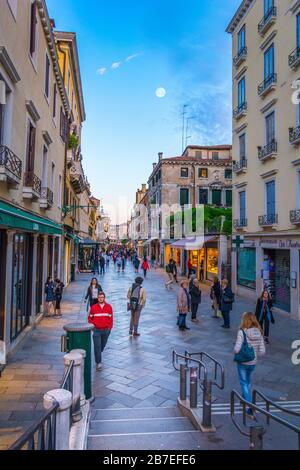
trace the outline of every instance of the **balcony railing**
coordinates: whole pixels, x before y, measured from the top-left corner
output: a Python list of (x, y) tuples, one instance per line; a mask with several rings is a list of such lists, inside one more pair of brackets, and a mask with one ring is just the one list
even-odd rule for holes
[(263, 97), (267, 94), (276, 86), (277, 82), (277, 73), (273, 73), (262, 82), (258, 87), (258, 95), (261, 97)]
[(289, 56), (289, 65), (292, 69), (296, 69), (300, 62), (300, 47), (298, 46)]
[(22, 162), (7, 146), (0, 145), (0, 181), (6, 181), (15, 185), (17, 185), (20, 183), (22, 174)]
[(46, 208), (44, 209), (50, 208), (53, 206), (54, 198), (53, 192), (48, 188), (46, 187), (42, 187), (44, 188), (41, 188), (40, 200), (39, 200), (41, 209), (42, 208)]
[(246, 46), (242, 48), (234, 58), (233, 61), (234, 66), (237, 68), (238, 68), (241, 63), (246, 59), (247, 55), (247, 48)]
[(247, 164), (247, 159), (243, 158), (240, 161), (235, 163), (233, 167), (233, 171), (236, 173), (242, 172), (246, 170), (247, 168), (248, 162)]
[(300, 224), (300, 209), (298, 209), (290, 211), (290, 222), (293, 224)]
[(80, 161), (76, 161), (78, 162), (74, 162), (70, 169), (70, 177), (72, 184), (74, 190), (76, 194), (80, 194), (84, 192), (87, 188), (87, 184), (84, 175), (81, 163)]
[(41, 191), (41, 180), (32, 172), (25, 172), (24, 175), (24, 186), (23, 191), (24, 193), (24, 188), (30, 188), (32, 191), (32, 196), (40, 197)]
[(298, 145), (300, 142), (300, 126), (293, 128), (289, 128), (289, 140), (290, 144), (294, 145)]
[(277, 8), (275, 7), (271, 7), (265, 14), (264, 16), (258, 25), (258, 33), (262, 36), (263, 36), (270, 26), (275, 22), (277, 15)]
[(247, 114), (247, 102), (245, 102), (241, 104), (233, 111), (233, 118), (235, 119), (239, 119)]
[(274, 140), (268, 144), (264, 147), (258, 147), (258, 156), (259, 160), (263, 161), (268, 159), (276, 157), (277, 153), (277, 142)]
[(271, 214), (267, 215), (259, 216), (258, 222), (259, 224), (259, 226), (271, 226), (275, 224), (278, 224), (278, 214)]
[(248, 225), (248, 220), (246, 219), (235, 219), (233, 222), (234, 228), (238, 229), (247, 227)]

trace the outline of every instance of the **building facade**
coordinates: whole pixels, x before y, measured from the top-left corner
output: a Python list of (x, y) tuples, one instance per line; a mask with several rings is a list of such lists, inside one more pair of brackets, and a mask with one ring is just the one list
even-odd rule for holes
[(255, 300), (260, 294), (264, 286), (268, 287), (273, 297), (276, 309), (291, 315), (295, 319), (300, 319), (300, 287), (299, 275), (300, 253), (300, 159), (299, 149), (300, 137), (300, 108), (296, 101), (291, 98), (298, 96), (296, 81), (299, 77), (300, 52), (300, 2), (293, 0), (243, 0), (226, 31), (232, 35), (233, 51), (233, 139), (234, 179), (234, 235), (238, 237), (232, 257), (233, 273), (233, 285), (239, 295), (243, 295)]

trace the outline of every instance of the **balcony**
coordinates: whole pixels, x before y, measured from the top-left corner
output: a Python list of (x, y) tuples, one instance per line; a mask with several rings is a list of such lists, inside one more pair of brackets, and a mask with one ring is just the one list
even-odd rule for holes
[(78, 162), (73, 162), (73, 163), (69, 171), (70, 171), (70, 177), (73, 188), (76, 194), (80, 194), (83, 193), (86, 188), (86, 183), (81, 163), (80, 161), (76, 161)]
[(295, 146), (299, 145), (300, 141), (300, 126), (299, 126), (295, 128), (289, 128), (289, 140), (290, 144)]
[(266, 13), (258, 25), (258, 33), (263, 37), (270, 27), (275, 23), (277, 15), (277, 8), (275, 7), (271, 7)]
[(14, 189), (17, 189), (21, 181), (22, 171), (22, 161), (7, 147), (0, 144), (0, 182), (5, 182), (9, 185)]
[(277, 157), (277, 142), (274, 140), (268, 144), (264, 147), (258, 147), (258, 157), (260, 161), (265, 161), (269, 159), (272, 159)]
[(242, 229), (247, 227), (248, 225), (248, 220), (246, 219), (235, 219), (233, 222), (234, 228), (237, 229)]
[(238, 120), (242, 118), (242, 117), (247, 115), (247, 102), (244, 102), (236, 108), (233, 112), (233, 118), (236, 120)]
[(68, 149), (67, 152), (67, 165), (70, 166), (75, 162), (76, 156), (76, 154), (75, 149)]
[(300, 63), (300, 47), (297, 47), (289, 56), (289, 66), (295, 71)]
[(273, 90), (276, 88), (277, 80), (277, 75), (278, 74), (274, 73), (271, 75), (262, 82), (258, 87), (258, 96), (262, 98), (263, 98)]
[(247, 159), (243, 158), (240, 161), (235, 163), (233, 167), (233, 170), (236, 174), (245, 173), (247, 169)]
[(247, 48), (246, 46), (242, 48), (234, 58), (233, 61), (233, 65), (235, 66), (236, 70), (244, 60), (245, 61), (247, 57)]
[(278, 214), (271, 214), (267, 215), (259, 216), (258, 221), (259, 226), (264, 227), (268, 227), (278, 224)]
[(41, 192), (39, 200), (39, 204), (41, 209), (50, 209), (53, 205), (54, 197), (53, 193), (50, 189), (46, 187), (42, 187), (41, 190)]
[(39, 199), (41, 195), (41, 180), (32, 172), (25, 172), (24, 174), (23, 191), (23, 198), (26, 199)]
[(298, 209), (290, 211), (290, 222), (295, 225), (299, 225), (300, 223), (300, 209)]

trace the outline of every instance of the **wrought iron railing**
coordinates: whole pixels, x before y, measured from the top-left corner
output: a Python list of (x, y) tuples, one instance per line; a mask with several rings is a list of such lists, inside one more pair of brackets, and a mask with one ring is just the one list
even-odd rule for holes
[(267, 144), (266, 146), (262, 147), (258, 147), (258, 157), (261, 161), (262, 160), (271, 155), (275, 153), (277, 153), (277, 141), (273, 140), (273, 141)]
[(294, 128), (293, 127), (289, 128), (289, 141), (292, 145), (293, 144), (300, 141), (300, 126)]
[(277, 73), (273, 73), (263, 80), (263, 81), (258, 87), (258, 95), (260, 96), (270, 88), (271, 86), (276, 84), (277, 82)]
[(0, 166), (3, 166), (19, 179), (21, 179), (22, 171), (22, 162), (19, 157), (18, 157), (6, 146), (0, 145)]
[(46, 200), (49, 206), (53, 206), (54, 198), (53, 192), (48, 188), (44, 187), (42, 187), (41, 190), (40, 198)]
[(247, 161), (248, 160), (244, 158), (242, 159), (238, 162), (235, 163), (233, 167), (234, 172), (237, 172), (243, 170), (241, 169), (246, 169), (248, 164)]
[(27, 187), (34, 189), (32, 190), (34, 191), (40, 195), (41, 193), (41, 180), (32, 172), (25, 172), (24, 175), (24, 186)]
[(296, 224), (294, 223), (300, 224), (300, 209), (298, 209), (290, 211), (290, 222), (294, 224)]
[(292, 68), (294, 68), (297, 62), (300, 58), (300, 47), (298, 46), (289, 56), (289, 66)]
[(234, 58), (233, 61), (234, 66), (237, 67), (241, 61), (242, 59), (246, 58), (247, 54), (247, 48), (245, 45), (238, 53)]
[(234, 228), (243, 228), (248, 226), (248, 220), (246, 219), (235, 219), (233, 222)]
[(262, 19), (259, 23), (258, 26), (258, 30), (259, 34), (261, 34), (263, 33), (266, 26), (270, 21), (272, 19), (276, 18), (277, 16), (277, 8), (274, 6), (267, 11)]
[(265, 215), (259, 216), (258, 220), (259, 226), (268, 226), (279, 223), (278, 222), (278, 214), (267, 214), (269, 215)]
[(245, 102), (241, 104), (233, 111), (233, 115), (234, 119), (238, 118), (241, 114), (247, 111), (247, 102)]

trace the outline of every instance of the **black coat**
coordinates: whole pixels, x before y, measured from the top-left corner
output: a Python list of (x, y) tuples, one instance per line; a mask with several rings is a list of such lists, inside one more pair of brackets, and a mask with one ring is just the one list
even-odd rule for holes
[(220, 308), (221, 311), (226, 313), (231, 311), (233, 307), (233, 303), (225, 302), (225, 298), (227, 297), (233, 299), (234, 302), (234, 295), (230, 287), (228, 285), (225, 290), (221, 289)]
[(194, 304), (200, 304), (201, 302), (201, 290), (197, 287), (194, 285), (193, 284), (189, 290), (189, 291), (191, 298), (191, 303)]
[[(261, 312), (263, 305), (263, 301), (260, 297), (257, 302), (255, 315), (256, 315), (257, 320), (259, 321), (261, 316)], [(275, 321), (272, 310), (273, 306), (273, 303), (271, 299), (269, 299), (267, 303), (269, 310), (270, 310), (271, 322), (273, 325), (275, 322)], [(265, 319), (265, 314), (266, 316), (265, 312), (263, 315), (263, 319)]]
[[(86, 297), (85, 295), (85, 299), (86, 301), (89, 297), (90, 304), (91, 303), (93, 299), (92, 294), (92, 289), (90, 285), (87, 290)], [(103, 290), (100, 284), (98, 284), (98, 295), (101, 292), (103, 292)]]

